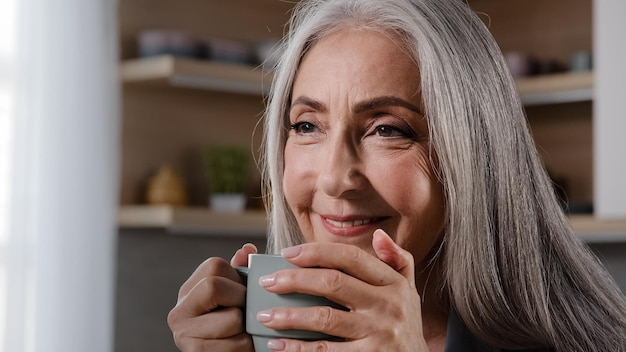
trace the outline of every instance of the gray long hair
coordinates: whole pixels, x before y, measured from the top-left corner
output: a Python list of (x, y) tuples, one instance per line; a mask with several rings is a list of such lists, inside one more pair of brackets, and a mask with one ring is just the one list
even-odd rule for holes
[(429, 123), (430, 139), (438, 161), (437, 172), (443, 185), (446, 199), (446, 227), (443, 239), (444, 284), (452, 306), (475, 335), (496, 347), (509, 348), (548, 346), (560, 351), (624, 351), (626, 347), (626, 299), (604, 269), (572, 230), (559, 204), (527, 128), (524, 112), (513, 81), (496, 44), (486, 27), (468, 7), (459, 0), (303, 0), (296, 7), (283, 45), (285, 51), (277, 66), (265, 120), (264, 161), (263, 175), (267, 205), (270, 213), (269, 250), (273, 252), (305, 241), (285, 200), (282, 186), (284, 148), (289, 130), (287, 113), (291, 96), (291, 89), (299, 63), (309, 47), (329, 33), (344, 28), (363, 28), (394, 33), (420, 65), (423, 106)]

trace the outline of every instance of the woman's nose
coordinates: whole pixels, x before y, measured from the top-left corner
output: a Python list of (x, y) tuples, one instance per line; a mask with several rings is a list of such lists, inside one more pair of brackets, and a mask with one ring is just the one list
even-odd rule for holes
[(322, 162), (319, 166), (318, 188), (330, 197), (336, 198), (345, 197), (349, 194), (360, 190), (364, 188), (367, 181), (361, 169), (362, 165), (357, 146), (346, 138), (338, 138), (330, 143), (329, 142), (322, 158)]

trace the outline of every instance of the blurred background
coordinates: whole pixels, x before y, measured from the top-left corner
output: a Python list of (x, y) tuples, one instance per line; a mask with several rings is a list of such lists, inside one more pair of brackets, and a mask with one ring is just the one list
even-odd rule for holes
[[(255, 163), (263, 132), (259, 124), (275, 58), (271, 50), (283, 33), (293, 1), (275, 0), (1, 0), (0, 5), (0, 348), (5, 351), (177, 351), (166, 323), (167, 312), (175, 305), (178, 288), (202, 261), (211, 256), (229, 257), (246, 241), (265, 249), (265, 213), (260, 195), (260, 178)], [(622, 289), (626, 289), (626, 157), (626, 87), (626, 50), (624, 44), (626, 2), (618, 0), (469, 0), (496, 38), (515, 77), (527, 112), (529, 125), (575, 229), (611, 271)]]

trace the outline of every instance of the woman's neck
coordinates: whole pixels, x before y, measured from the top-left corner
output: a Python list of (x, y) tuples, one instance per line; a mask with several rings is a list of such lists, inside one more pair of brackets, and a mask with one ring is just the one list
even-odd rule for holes
[(422, 310), (423, 334), (430, 352), (442, 352), (445, 350), (447, 334), (447, 324), (448, 316), (446, 312), (439, 311), (435, 312), (425, 311), (423, 307)]
[(423, 334), (430, 352), (441, 352), (445, 351), (447, 332), (447, 328), (449, 309), (449, 305), (447, 297), (447, 292), (442, 292), (441, 287), (442, 266), (439, 259), (427, 267), (416, 267), (416, 283), (421, 299)]

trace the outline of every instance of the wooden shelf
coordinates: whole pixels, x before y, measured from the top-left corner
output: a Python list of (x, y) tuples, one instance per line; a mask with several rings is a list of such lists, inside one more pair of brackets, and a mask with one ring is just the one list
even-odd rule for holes
[(570, 217), (570, 221), (573, 228), (587, 243), (599, 243), (622, 242), (626, 242), (626, 219), (622, 218), (616, 219), (598, 219), (590, 215), (574, 215)]
[[(216, 213), (212, 212), (207, 208), (184, 208), (165, 206), (137, 206), (122, 206), (118, 213), (118, 227), (127, 229), (138, 228), (163, 228), (174, 234), (194, 234), (265, 237), (267, 224), (265, 211), (250, 211), (240, 214)], [(599, 220), (590, 215), (574, 215), (569, 218), (575, 231), (588, 243), (622, 242), (626, 241), (626, 219)]]
[(271, 75), (263, 72), (261, 67), (256, 67), (239, 64), (205, 61), (194, 59), (179, 58), (167, 55), (153, 57), (128, 60), (121, 63), (120, 70), (120, 77), (123, 83), (141, 83), (164, 84), (179, 87), (202, 89), (242, 94), (261, 95), (267, 93), (271, 84)]
[[(178, 87), (194, 88), (243, 94), (262, 95), (268, 92), (271, 84), (271, 74), (262, 72), (261, 67), (179, 58), (167, 55), (157, 57), (134, 59), (122, 62), (120, 70), (121, 80), (126, 83), (136, 83), (141, 82), (157, 84), (165, 84)], [(593, 72), (581, 72), (579, 73), (569, 73), (555, 74), (525, 78), (517, 80), (518, 88), (524, 105), (540, 105), (593, 100)]]
[(207, 208), (198, 207), (192, 208), (161, 206), (122, 206), (118, 211), (118, 226), (125, 229), (152, 228), (163, 228), (173, 234), (223, 235), (228, 236), (257, 237), (265, 238), (267, 226), (266, 215), (264, 211), (249, 211), (241, 214), (219, 213), (212, 212)]
[(524, 78), (517, 80), (518, 89), (525, 106), (565, 103), (571, 102), (588, 101), (593, 99), (593, 72), (577, 72), (575, 73), (563, 73)]

